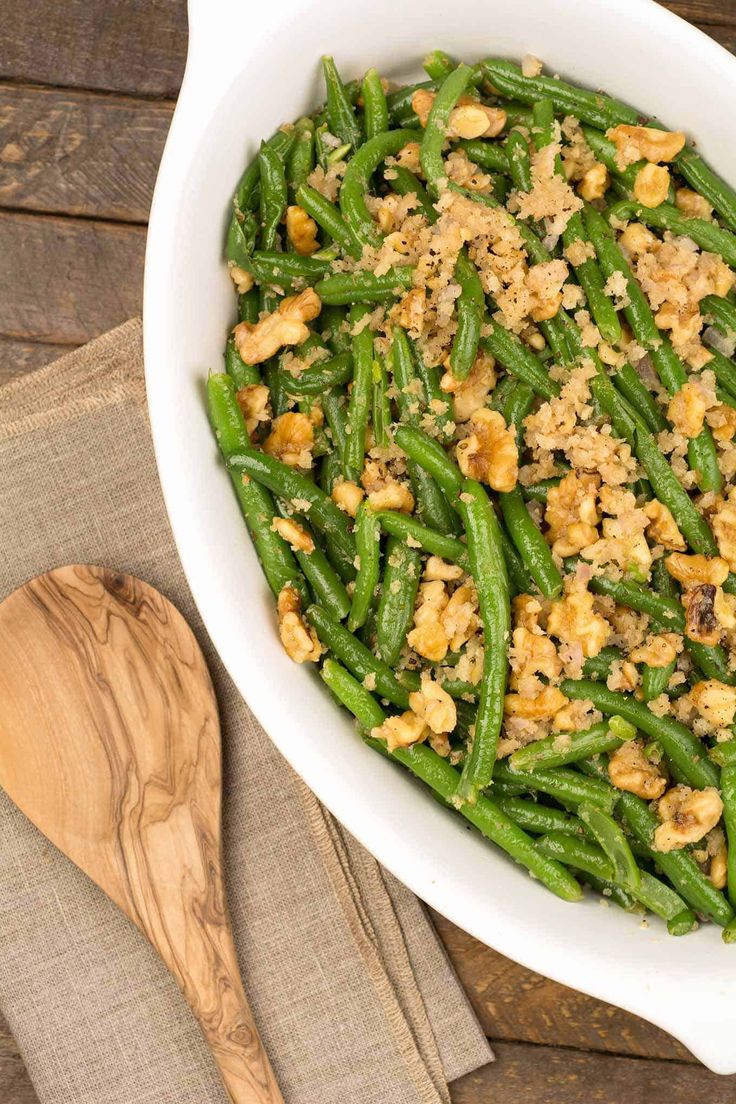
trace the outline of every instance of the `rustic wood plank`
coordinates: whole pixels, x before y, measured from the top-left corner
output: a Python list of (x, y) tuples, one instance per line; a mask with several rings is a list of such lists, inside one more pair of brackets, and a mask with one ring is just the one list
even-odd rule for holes
[(2, 26), (0, 30), (0, 78), (79, 88), (99, 89), (162, 97), (174, 98), (181, 82), (186, 54), (187, 30), (185, 0), (74, 0), (60, 4), (52, 0), (4, 0)]
[(65, 353), (72, 351), (75, 346), (42, 343), (38, 342), (24, 342), (0, 338), (0, 387), (15, 376), (32, 371), (49, 363)]
[(0, 1099), (3, 1104), (38, 1104), (38, 1100), (14, 1041), (2, 1016), (0, 1016)]
[(562, 1048), (493, 1042), (497, 1061), (451, 1085), (451, 1097), (453, 1104), (549, 1104), (688, 1104), (698, 1100), (710, 1104), (732, 1104), (736, 1096), (736, 1077), (720, 1077), (700, 1066), (636, 1058), (607, 1056)]
[(663, 5), (673, 11), (684, 19), (692, 23), (708, 25), (736, 26), (736, 0), (680, 0), (664, 0)]
[(485, 1032), (494, 1039), (573, 1047), (580, 1049), (654, 1058), (695, 1062), (694, 1058), (682, 1045), (660, 1029), (627, 1012), (558, 984), (515, 963), (481, 944), (437, 914), (433, 914), (433, 919), (465, 990)]
[(109, 219), (146, 222), (156, 176), (174, 104), (78, 92), (66, 92), (22, 86), (0, 86), (0, 206)]
[(81, 344), (140, 312), (141, 305), (145, 231), (143, 227), (0, 212), (0, 336), (23, 340), (35, 340), (58, 344)]

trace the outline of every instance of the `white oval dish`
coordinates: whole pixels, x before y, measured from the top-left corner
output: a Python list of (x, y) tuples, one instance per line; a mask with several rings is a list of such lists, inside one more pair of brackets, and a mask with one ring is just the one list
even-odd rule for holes
[(244, 5), (241, 0), (190, 0), (190, 50), (186, 73), (157, 182), (147, 245), (144, 304), (146, 380), (154, 442), (166, 504), (185, 573), (211, 638), (236, 684), (282, 753), (328, 808), (377, 858), (426, 902), (486, 944), (536, 971), (644, 1017), (678, 1037), (707, 1066), (720, 1074), (736, 1073), (736, 950), (726, 947), (712, 924), (685, 938), (673, 939), (656, 920), (644, 929), (637, 919), (590, 899), (577, 906), (560, 902), (438, 804), (405, 774), (362, 745), (349, 721), (329, 699), (313, 670), (297, 667), (284, 654), (275, 631), (274, 609), (212, 437), (205, 410), (204, 381), (209, 370), (220, 370), (224, 336), (233, 319), (233, 291), (221, 255), (233, 186), (261, 138), (322, 100), (318, 57), (332, 52), (347, 80), (375, 64), (387, 78), (416, 78), (422, 56), (437, 46), (470, 61), (489, 54), (518, 58), (535, 53), (553, 70), (590, 87), (601, 87), (695, 137), (706, 158), (725, 178), (736, 181), (736, 145), (728, 141), (736, 112), (736, 61), (724, 49), (650, 0), (505, 0), (453, 0), (376, 0), (362, 6), (338, 0), (272, 0)]

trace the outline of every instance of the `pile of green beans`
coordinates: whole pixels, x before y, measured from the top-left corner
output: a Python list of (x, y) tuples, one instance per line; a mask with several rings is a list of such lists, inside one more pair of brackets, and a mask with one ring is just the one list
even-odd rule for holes
[[(590, 401), (579, 418), (594, 432), (613, 438), (638, 467), (629, 486), (639, 509), (655, 499), (670, 512), (687, 554), (729, 559), (711, 509), (736, 481), (720, 455), (730, 445), (706, 419), (687, 441), (688, 481), (669, 457), (675, 396), (698, 377), (660, 326), (636, 264), (618, 239), (621, 226), (634, 221), (663, 236), (682, 237), (736, 269), (736, 193), (688, 145), (673, 159), (667, 200), (650, 209), (635, 198), (635, 182), (646, 160), (621, 167), (611, 127), (657, 125), (628, 104), (549, 76), (528, 77), (509, 60), (488, 58), (469, 66), (436, 49), (423, 60), (428, 81), (390, 90), (376, 69), (345, 82), (331, 56), (322, 57), (325, 103), (264, 141), (236, 185), (224, 248), (238, 288), (237, 327), (227, 338), (223, 369), (207, 380), (207, 406), (216, 441), (268, 586), (277, 600), (284, 645), (294, 631), (335, 699), (353, 715), (365, 745), (414, 774), (439, 800), (565, 901), (580, 899), (582, 881), (629, 912), (652, 912), (677, 936), (693, 931), (700, 917), (723, 927), (725, 942), (736, 942), (736, 722), (698, 736), (671, 703), (708, 679), (730, 694), (736, 672), (726, 647), (699, 638), (691, 624), (690, 595), (667, 571), (667, 554), (648, 533), (652, 568), (638, 559), (618, 570), (557, 549), (550, 517), (573, 462), (568, 448), (559, 448), (546, 472), (523, 471), (542, 457), (529, 433), (538, 412), (555, 410), (571, 374), (584, 366)], [(567, 260), (568, 274), (561, 305), (511, 328), (486, 267), (476, 239), (464, 226), (445, 264), (453, 315), (439, 354), (426, 337), (426, 321), (407, 321), (402, 310), (416, 291), (427, 294), (426, 255), (403, 236), (411, 218), (428, 237), (441, 231), (449, 206), (468, 204), (516, 235), (527, 268)], [(621, 783), (611, 760), (635, 753), (650, 759), (666, 784), (719, 790), (728, 849), (726, 887), (714, 886), (690, 849), (655, 850), (658, 809)], [(631, 664), (621, 638), (589, 648), (589, 625), (580, 630), (582, 659), (552, 619), (580, 584), (602, 605), (630, 611), (644, 635), (682, 637), (675, 660)], [(607, 174), (601, 199), (574, 202), (561, 235), (551, 235), (549, 222), (519, 216), (545, 163), (557, 189), (572, 171), (571, 188), (584, 192), (568, 159), (568, 115), (581, 121), (580, 139)], [(736, 365), (717, 336), (736, 337), (736, 304), (731, 293), (706, 295), (700, 305), (707, 351), (702, 358), (724, 412), (736, 408)], [(302, 291), (318, 301), (316, 316), (257, 364), (242, 360), (243, 337), (270, 326)], [(551, 688), (567, 705), (528, 730), (509, 719), (534, 697), (519, 672), (525, 647), (544, 640), (545, 661), (532, 670), (540, 700)], [(477, 450), (491, 421), (521, 470), (514, 486), (471, 462), (458, 444), (475, 433)], [(500, 122), (495, 137), (463, 137), (459, 122), (468, 97)], [(713, 220), (689, 217), (677, 205), (682, 185), (695, 189), (714, 208)], [(630, 338), (647, 354), (661, 386), (654, 395), (628, 352)], [(460, 587), (473, 611), (465, 634), (446, 613)], [(281, 440), (295, 416), (306, 443), (296, 460)], [(456, 183), (447, 154), (472, 163), (471, 184)], [(636, 668), (636, 691), (622, 692), (621, 672)], [(392, 229), (399, 230), (388, 261), (377, 260)], [(577, 708), (590, 720), (569, 732), (569, 717)], [(314, 240), (291, 239), (298, 219)], [(722, 590), (736, 595), (736, 575), (728, 575)], [(440, 702), (445, 727), (439, 730), (432, 702)], [(522, 608), (538, 611), (525, 629)], [(466, 397), (480, 395), (469, 415)]]

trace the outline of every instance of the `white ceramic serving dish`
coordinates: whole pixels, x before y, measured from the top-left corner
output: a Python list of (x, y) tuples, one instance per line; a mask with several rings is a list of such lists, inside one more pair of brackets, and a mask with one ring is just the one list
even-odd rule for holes
[(730, 140), (736, 108), (736, 61), (723, 48), (649, 0), (399, 0), (372, 0), (364, 5), (337, 0), (190, 0), (190, 51), (186, 74), (158, 178), (148, 239), (144, 305), (146, 378), (154, 439), (162, 485), (181, 560), (206, 627), (236, 684), (282, 753), (331, 811), (378, 859), (425, 901), (477, 938), (531, 969), (644, 1017), (675, 1035), (714, 1071), (736, 1073), (736, 950), (723, 946), (719, 930), (709, 925), (685, 939), (670, 938), (656, 920), (644, 929), (637, 919), (592, 900), (575, 906), (556, 899), (439, 805), (404, 773), (362, 745), (349, 721), (332, 703), (311, 668), (297, 667), (285, 656), (275, 631), (274, 609), (214, 443), (205, 413), (204, 381), (209, 370), (220, 370), (224, 334), (234, 320), (234, 296), (221, 253), (234, 185), (261, 137), (311, 108), (322, 98), (317, 62), (322, 53), (333, 53), (346, 80), (375, 64), (386, 78), (419, 78), (420, 58), (437, 46), (469, 61), (490, 53), (518, 59), (529, 51), (543, 58), (549, 68), (591, 87), (602, 87), (696, 137), (704, 155), (727, 179), (736, 180), (736, 145)]

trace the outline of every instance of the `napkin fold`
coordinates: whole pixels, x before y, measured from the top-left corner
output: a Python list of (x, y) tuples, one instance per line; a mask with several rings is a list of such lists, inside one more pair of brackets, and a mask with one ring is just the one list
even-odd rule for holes
[[(449, 1101), (448, 1082), (492, 1060), (490, 1049), (422, 905), (342, 829), (291, 770), (253, 717), (226, 674), (201, 625), (178, 560), (161, 497), (145, 407), (140, 322), (135, 319), (48, 367), (10, 382), (0, 393), (0, 598), (34, 575), (66, 562), (105, 563), (146, 579), (171, 599), (192, 625), (208, 660), (221, 709), (224, 751), (224, 829), (228, 895), (245, 987), (288, 1104), (436, 1104)], [(0, 1007), (18, 1041), (41, 1104), (226, 1104), (226, 1097), (201, 1035), (177, 987), (142, 936), (86, 877), (47, 842), (0, 790)]]

